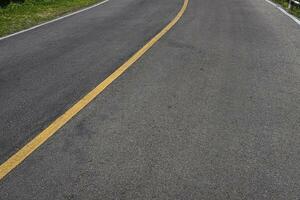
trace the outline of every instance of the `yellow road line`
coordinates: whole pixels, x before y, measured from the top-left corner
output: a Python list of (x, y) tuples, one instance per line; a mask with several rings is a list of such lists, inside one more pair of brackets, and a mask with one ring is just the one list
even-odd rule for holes
[(153, 38), (144, 46), (114, 72), (96, 87), (74, 105), (71, 108), (58, 118), (44, 130), (40, 133), (22, 148), (13, 155), (6, 161), (0, 165), (0, 180), (2, 179), (16, 167), (21, 163), (32, 153), (45, 142), (53, 135), (72, 118), (86, 106), (96, 97), (108, 86), (128, 69), (134, 63), (140, 58), (157, 42), (176, 24), (183, 15), (188, 5), (189, 0), (184, 0), (183, 6), (179, 12), (173, 20)]

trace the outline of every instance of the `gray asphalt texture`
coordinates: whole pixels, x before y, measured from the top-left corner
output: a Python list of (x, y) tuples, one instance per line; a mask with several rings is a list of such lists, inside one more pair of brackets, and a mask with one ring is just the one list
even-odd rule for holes
[(34, 30), (0, 42), (0, 106), (1, 129), (0, 142), (0, 161), (4, 161), (9, 156), (47, 126), (82, 97), (107, 77), (168, 23), (177, 13), (181, 6), (181, 2), (153, 0), (149, 1), (141, 0), (112, 0), (112, 1), (90, 10)]
[[(190, 0), (189, 7), (180, 22), (144, 56), (99, 96), (85, 109), (58, 132), (16, 169), (0, 182), (0, 199), (6, 200), (83, 199), (265, 199), (299, 200), (300, 195), (300, 29), (298, 25), (269, 4), (262, 0)], [(1, 158), (7, 157), (44, 127), (114, 70), (174, 17), (182, 5), (182, 1), (168, 0), (112, 0), (107, 4), (92, 10), (30, 32), (0, 42), (1, 135), (0, 140)]]

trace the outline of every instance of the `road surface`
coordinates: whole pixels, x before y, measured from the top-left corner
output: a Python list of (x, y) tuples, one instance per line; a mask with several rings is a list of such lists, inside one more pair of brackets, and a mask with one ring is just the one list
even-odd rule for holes
[[(0, 181), (0, 200), (31, 199), (182, 199), (300, 199), (300, 28), (296, 23), (263, 0), (190, 0), (187, 10), (178, 23), (136, 63), (83, 110), (21, 164)], [(181, 8), (184, 0), (113, 0), (87, 11), (16, 36), (0, 41), (0, 162), (4, 162), (115, 70), (172, 20)]]

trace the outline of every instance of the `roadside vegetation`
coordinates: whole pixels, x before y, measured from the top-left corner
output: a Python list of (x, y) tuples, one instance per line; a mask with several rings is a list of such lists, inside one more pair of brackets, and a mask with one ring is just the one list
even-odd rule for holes
[(89, 5), (102, 1), (103, 0), (0, 0), (0, 36), (3, 36), (38, 24), (54, 18), (56, 17)]
[(274, 2), (279, 4), (284, 8), (290, 12), (292, 14), (299, 18), (300, 18), (300, 6), (292, 2), (292, 4), (290, 5), (292, 5), (290, 9), (288, 9), (289, 5), (289, 0), (273, 0)]

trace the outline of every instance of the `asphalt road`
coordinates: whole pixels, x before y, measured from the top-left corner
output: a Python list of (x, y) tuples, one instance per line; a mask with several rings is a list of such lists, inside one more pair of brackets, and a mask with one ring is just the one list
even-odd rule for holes
[[(300, 199), (300, 29), (298, 25), (269, 4), (262, 0), (191, 0), (186, 13), (176, 26), (145, 55), (80, 113), (19, 166), (0, 182), (0, 200), (29, 199), (171, 199)], [(91, 10), (8, 39), (0, 41), (0, 161), (4, 161), (106, 77), (125, 61), (173, 18), (181, 8), (182, 0), (112, 0), (107, 3)]]
[(0, 115), (1, 120), (0, 125), (1, 129), (0, 142), (0, 161), (4, 160), (18, 148), (23, 145), (40, 131), (46, 127), (79, 99), (110, 74), (148, 41), (154, 35), (164, 27), (177, 13), (181, 6), (181, 1), (152, 1), (139, 0), (112, 0), (112, 1), (90, 10), (34, 30), (0, 42), (0, 100), (1, 104)]

